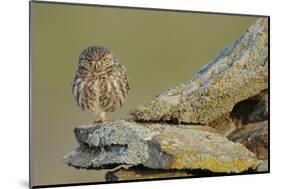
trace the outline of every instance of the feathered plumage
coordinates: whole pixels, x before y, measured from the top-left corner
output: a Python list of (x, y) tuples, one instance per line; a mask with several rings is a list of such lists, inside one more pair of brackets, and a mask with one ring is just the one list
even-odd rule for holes
[(92, 46), (83, 50), (80, 55), (78, 64), (78, 68), (74, 79), (72, 83), (72, 92), (74, 96), (76, 102), (80, 108), (94, 112), (99, 115), (99, 121), (105, 121), (106, 118), (105, 115), (106, 112), (112, 112), (121, 107), (127, 97), (128, 92), (129, 88), (129, 84), (126, 70), (124, 66), (118, 63), (117, 58), (113, 54), (111, 50), (105, 47), (99, 46)]

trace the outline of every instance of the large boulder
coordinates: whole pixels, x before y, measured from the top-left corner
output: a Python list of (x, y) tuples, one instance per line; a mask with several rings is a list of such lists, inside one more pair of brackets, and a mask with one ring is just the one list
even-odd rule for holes
[(224, 116), (229, 114), (237, 103), (256, 95), (268, 88), (268, 18), (261, 18), (254, 25), (249, 28), (245, 34), (224, 49), (209, 63), (204, 66), (193, 78), (190, 82), (184, 83), (170, 89), (157, 96), (156, 98), (146, 104), (142, 105), (131, 111), (134, 120), (141, 121), (172, 121), (180, 123), (199, 124), (209, 124)]

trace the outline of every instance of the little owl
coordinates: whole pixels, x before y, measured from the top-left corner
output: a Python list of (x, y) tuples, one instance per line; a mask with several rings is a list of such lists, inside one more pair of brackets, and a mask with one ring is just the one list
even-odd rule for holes
[(105, 47), (99, 46), (92, 46), (83, 50), (80, 55), (79, 59), (78, 68), (74, 79), (72, 83), (72, 92), (74, 96), (75, 100), (79, 107), (83, 110), (88, 110), (97, 114), (98, 118), (97, 122), (102, 122), (107, 121), (106, 112), (112, 112), (119, 108), (124, 102), (128, 94), (129, 86), (126, 69), (123, 65), (119, 64), (117, 58), (113, 54), (111, 50)]

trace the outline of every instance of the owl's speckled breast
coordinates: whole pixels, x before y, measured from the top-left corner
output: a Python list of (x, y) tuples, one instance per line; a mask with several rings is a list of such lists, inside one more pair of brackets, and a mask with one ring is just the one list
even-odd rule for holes
[(75, 82), (73, 91), (75, 99), (79, 107), (80, 107), (84, 110), (89, 110), (95, 112), (110, 112), (114, 111), (120, 107), (121, 107), (127, 97), (129, 86), (125, 68), (120, 63), (115, 63), (115, 64), (102, 71), (85, 74), (80, 74), (74, 82)]

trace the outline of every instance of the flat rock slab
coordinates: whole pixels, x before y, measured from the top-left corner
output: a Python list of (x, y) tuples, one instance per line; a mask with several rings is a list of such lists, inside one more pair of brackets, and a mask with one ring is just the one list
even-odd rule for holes
[(120, 120), (118, 121), (79, 127), (75, 129), (75, 136), (80, 145), (78, 148), (64, 157), (65, 163), (80, 168), (92, 169), (105, 168), (111, 168), (120, 165), (127, 165), (142, 166), (154, 169), (200, 169), (220, 173), (238, 173), (252, 168), (256, 165), (257, 161), (256, 155), (241, 144), (232, 142), (225, 137), (215, 132), (209, 132), (213, 129), (207, 130), (208, 126), (188, 125), (174, 125), (163, 123), (159, 124), (151, 123), (138, 123), (131, 121)]
[(188, 123), (205, 124), (209, 125), (214, 121), (231, 112), (235, 104), (258, 94), (263, 90), (268, 89), (268, 18), (262, 18), (250, 27), (241, 37), (219, 52), (218, 55), (201, 69), (197, 73), (190, 82), (183, 83), (164, 92), (151, 101), (132, 110), (131, 114), (136, 121), (174, 121), (180, 123)]
[(193, 176), (192, 174), (185, 170), (161, 170), (147, 169), (135, 167), (127, 169), (122, 168), (115, 171), (111, 171), (107, 173), (105, 177), (106, 181), (118, 181), (137, 180), (155, 179), (164, 178), (175, 178), (188, 177)]

